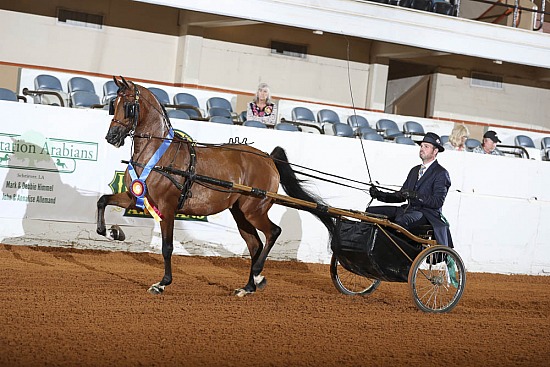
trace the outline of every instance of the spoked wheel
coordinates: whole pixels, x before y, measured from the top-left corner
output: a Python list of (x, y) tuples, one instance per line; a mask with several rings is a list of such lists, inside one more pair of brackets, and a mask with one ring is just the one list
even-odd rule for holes
[(466, 274), (464, 264), (457, 252), (446, 246), (437, 245), (425, 249), (417, 256), (413, 262), (409, 272), (408, 281), (412, 297), (417, 307), (424, 312), (439, 313), (444, 313), (453, 309), (458, 303), (464, 291), (466, 280)]
[(330, 270), (332, 281), (337, 290), (346, 295), (367, 295), (371, 293), (380, 285), (381, 281), (379, 280), (367, 278), (349, 271), (342, 266), (334, 254), (332, 256)]

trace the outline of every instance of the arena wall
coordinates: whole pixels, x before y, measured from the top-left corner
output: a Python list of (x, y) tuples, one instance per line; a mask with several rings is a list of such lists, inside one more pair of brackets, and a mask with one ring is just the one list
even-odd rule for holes
[[(121, 208), (109, 208), (106, 214), (107, 225), (120, 224), (127, 234), (127, 241), (123, 243), (108, 240), (95, 233), (97, 198), (117, 187), (117, 173), (126, 169), (121, 160), (130, 158), (130, 143), (118, 150), (104, 141), (110, 118), (104, 110), (76, 109), (8, 102), (0, 102), (4, 122), (0, 134), (0, 178), (2, 186), (0, 242), (10, 244), (45, 245), (131, 251), (160, 251), (159, 226), (150, 218), (124, 216)], [(469, 271), (502, 273), (547, 274), (550, 270), (550, 230), (547, 224), (550, 214), (550, 193), (546, 184), (550, 181), (548, 162), (456, 152), (444, 152), (437, 158), (449, 170), (453, 184), (444, 207), (444, 213), (450, 223), (456, 249), (461, 255)], [(284, 146), (292, 163), (364, 182), (373, 181), (392, 188), (399, 188), (411, 167), (419, 163), (417, 147), (314, 134), (296, 133), (215, 124), (206, 122), (174, 120), (172, 125), (201, 143), (222, 143), (239, 140), (269, 152), (277, 145)], [(323, 226), (309, 213), (275, 205), (269, 216), (283, 228), (283, 233), (270, 258), (326, 263), (330, 260), (326, 232)], [(183, 255), (246, 256), (247, 252), (228, 211), (207, 217), (207, 222), (195, 220), (177, 220), (175, 253)], [(371, 199), (365, 191), (351, 189), (312, 179), (309, 186), (332, 206), (346, 209), (363, 210)], [(363, 150), (367, 158), (368, 171), (363, 156)]]

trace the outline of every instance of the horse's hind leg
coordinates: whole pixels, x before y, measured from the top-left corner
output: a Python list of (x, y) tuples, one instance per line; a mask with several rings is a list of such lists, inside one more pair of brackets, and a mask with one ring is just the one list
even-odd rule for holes
[[(237, 224), (240, 233), (247, 244), (251, 257), (251, 267), (248, 282), (243, 288), (235, 290), (235, 295), (242, 297), (247, 294), (254, 293), (256, 288), (263, 289), (266, 284), (266, 280), (261, 274), (266, 259), (272, 247), (281, 231), (279, 227), (270, 221), (265, 213), (263, 222), (262, 229), (266, 237), (266, 246), (263, 245), (255, 226), (245, 216), (239, 208), (233, 206), (230, 210)], [(265, 229), (269, 226), (269, 230)]]
[(266, 243), (255, 262), (252, 263), (252, 274), (254, 274), (254, 280), (259, 289), (263, 289), (266, 284), (266, 280), (261, 274), (268, 256), (281, 232), (281, 228), (271, 221), (266, 213), (264, 216), (255, 216), (248, 218), (249, 221), (254, 227), (263, 232), (266, 238)]
[[(104, 236), (107, 236), (107, 232), (105, 223), (105, 219), (104, 215), (106, 206), (113, 205), (125, 208), (129, 207), (132, 203), (132, 200), (126, 191), (122, 193), (120, 193), (109, 195), (105, 195), (101, 196), (97, 203), (97, 233)], [(116, 224), (110, 229), (111, 233), (110, 234), (112, 239), (123, 241), (125, 238), (125, 236), (121, 229)]]

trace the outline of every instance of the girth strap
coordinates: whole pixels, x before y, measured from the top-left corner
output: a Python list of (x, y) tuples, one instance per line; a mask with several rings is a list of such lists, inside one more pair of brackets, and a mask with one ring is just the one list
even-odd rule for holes
[(192, 142), (188, 142), (187, 144), (189, 151), (189, 165), (187, 171), (186, 179), (183, 185), (178, 203), (178, 210), (182, 209), (188, 197), (191, 197), (191, 188), (196, 178), (196, 153), (194, 145)]

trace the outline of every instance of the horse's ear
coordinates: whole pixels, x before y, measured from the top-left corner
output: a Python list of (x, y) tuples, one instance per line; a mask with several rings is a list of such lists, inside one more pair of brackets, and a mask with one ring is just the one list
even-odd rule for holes
[(128, 83), (124, 78), (125, 77), (120, 76), (120, 77), (122, 81), (122, 82), (126, 88), (130, 89), (130, 87)]
[(116, 85), (116, 86), (120, 88), (122, 85), (116, 77), (117, 76), (113, 76), (113, 80)]

